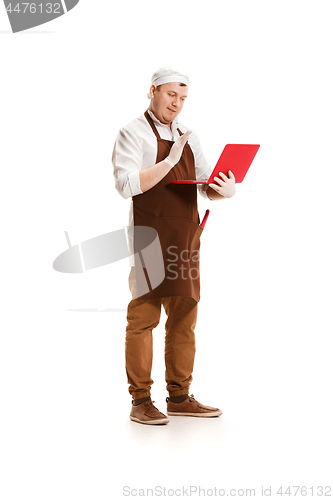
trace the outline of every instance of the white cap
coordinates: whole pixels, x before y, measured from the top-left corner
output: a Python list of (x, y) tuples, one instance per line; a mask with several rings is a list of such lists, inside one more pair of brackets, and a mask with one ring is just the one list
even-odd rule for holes
[[(182, 83), (189, 86), (189, 79), (188, 74), (178, 72), (171, 68), (167, 67), (162, 67), (157, 70), (152, 76), (151, 80), (151, 84), (158, 86), (167, 83), (175, 82)], [(149, 93), (147, 97), (150, 97)]]
[(167, 83), (174, 82), (178, 82), (187, 85), (189, 84), (189, 78), (187, 74), (176, 71), (171, 68), (167, 67), (162, 67), (155, 72), (152, 76), (151, 83), (157, 86)]

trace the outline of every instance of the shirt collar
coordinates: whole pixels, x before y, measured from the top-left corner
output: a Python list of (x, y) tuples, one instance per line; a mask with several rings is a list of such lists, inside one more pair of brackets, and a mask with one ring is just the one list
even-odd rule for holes
[[(168, 126), (165, 124), (164, 124), (157, 119), (153, 112), (151, 112), (148, 108), (147, 110), (148, 112), (153, 121), (157, 124), (163, 127), (163, 126), (168, 128), (170, 130)], [(171, 126), (171, 130), (174, 134), (174, 132), (177, 128), (178, 122), (178, 115), (172, 122)]]

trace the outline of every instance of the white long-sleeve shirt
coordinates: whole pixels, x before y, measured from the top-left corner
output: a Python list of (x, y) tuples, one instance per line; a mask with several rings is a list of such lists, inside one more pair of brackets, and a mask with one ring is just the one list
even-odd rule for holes
[[(139, 173), (140, 169), (147, 168), (156, 164), (157, 150), (157, 142), (156, 137), (150, 125), (144, 115), (142, 114), (120, 130), (117, 136), (114, 147), (112, 157), (112, 161), (114, 169), (115, 188), (124, 199), (142, 194), (140, 183)], [(210, 164), (205, 157), (202, 151), (197, 135), (192, 131), (188, 139), (188, 142), (193, 152), (195, 164), (196, 179), (206, 181), (210, 176), (212, 169)], [(184, 133), (189, 129), (178, 122), (178, 116), (172, 121), (172, 130), (166, 125), (161, 123), (149, 109), (148, 111), (161, 138), (162, 139), (174, 141), (179, 137), (178, 128)], [(199, 184), (197, 187), (200, 194), (204, 197), (208, 199), (204, 185)], [(129, 226), (134, 225), (133, 216), (133, 203), (131, 203), (129, 215)]]

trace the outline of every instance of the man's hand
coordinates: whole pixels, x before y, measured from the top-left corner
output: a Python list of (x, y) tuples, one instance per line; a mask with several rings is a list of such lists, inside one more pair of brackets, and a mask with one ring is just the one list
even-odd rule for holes
[(188, 138), (191, 133), (191, 131), (187, 131), (186, 133), (182, 135), (177, 139), (173, 145), (167, 158), (166, 157), (166, 161), (174, 166), (177, 162), (178, 163), (181, 157), (183, 150)]
[[(229, 169), (228, 174), (228, 178), (224, 173), (220, 172), (219, 174), (221, 178), (215, 176), (214, 179), (218, 184), (209, 184), (209, 188), (213, 189), (220, 197), (227, 198), (231, 198), (236, 193), (235, 180), (233, 173)], [(215, 194), (211, 199), (219, 199)], [(209, 197), (209, 193), (208, 194)]]
[(177, 139), (174, 144), (173, 144), (168, 157), (167, 157), (162, 161), (150, 167), (143, 169), (139, 169), (140, 188), (142, 192), (145, 192), (153, 187), (163, 178), (167, 175), (169, 171), (173, 168), (175, 164), (179, 162), (184, 147), (191, 132), (192, 131), (188, 131)]

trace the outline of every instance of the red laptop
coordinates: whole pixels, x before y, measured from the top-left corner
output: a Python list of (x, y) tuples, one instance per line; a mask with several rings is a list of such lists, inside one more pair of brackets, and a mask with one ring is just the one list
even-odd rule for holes
[(221, 178), (218, 173), (221, 172), (228, 176), (228, 171), (231, 170), (235, 177), (236, 183), (242, 182), (255, 157), (260, 145), (244, 144), (227, 144), (224, 148), (222, 153), (211, 175), (207, 181), (185, 180), (173, 180), (172, 183), (183, 184), (207, 184), (214, 183), (214, 176)]

